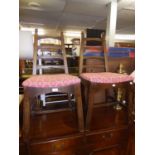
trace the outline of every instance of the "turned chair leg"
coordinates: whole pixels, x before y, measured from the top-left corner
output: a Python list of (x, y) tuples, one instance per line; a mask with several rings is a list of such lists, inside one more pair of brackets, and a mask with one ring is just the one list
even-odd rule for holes
[(77, 107), (77, 111), (78, 121), (79, 131), (82, 132), (84, 131), (84, 126), (83, 111), (82, 104), (81, 93), (80, 84), (76, 85), (74, 88), (75, 96)]

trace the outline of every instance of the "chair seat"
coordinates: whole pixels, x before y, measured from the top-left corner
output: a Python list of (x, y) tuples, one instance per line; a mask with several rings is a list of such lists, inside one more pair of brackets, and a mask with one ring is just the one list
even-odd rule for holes
[(80, 79), (78, 77), (66, 74), (56, 74), (54, 75), (36, 75), (32, 76), (28, 79), (23, 82), (22, 85), (25, 87), (30, 87), (43, 88), (56, 87), (60, 87), (69, 86), (75, 84), (80, 83)]
[(115, 73), (107, 72), (103, 72), (105, 73), (84, 73), (80, 75), (80, 77), (91, 82), (96, 83), (107, 83), (105, 84), (111, 83), (109, 84), (114, 83), (119, 83), (123, 82), (132, 81), (133, 79), (134, 78), (128, 75)]

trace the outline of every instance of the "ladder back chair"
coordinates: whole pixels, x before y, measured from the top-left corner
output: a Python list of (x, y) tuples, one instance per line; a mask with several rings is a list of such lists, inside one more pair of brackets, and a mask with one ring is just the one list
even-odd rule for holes
[[(70, 94), (74, 94), (74, 95), (76, 102), (76, 111), (77, 115), (78, 127), (79, 132), (83, 132), (84, 130), (83, 113), (81, 97), (81, 93), (80, 78), (67, 74), (68, 72), (66, 59), (66, 55), (65, 55), (63, 43), (62, 44), (62, 51), (64, 58), (64, 64), (63, 66), (65, 70), (65, 74), (60, 74), (33, 75), (22, 83), (22, 84), (24, 88), (24, 95), (23, 114), (23, 138), (26, 143), (29, 144), (30, 125), (31, 113), (31, 104), (35, 103), (37, 97), (42, 94), (62, 92), (63, 93)], [(35, 42), (34, 51), (34, 69), (33, 67), (34, 74), (36, 74), (37, 69), (41, 69), (41, 68), (40, 64), (38, 67), (37, 62), (37, 45)], [(34, 37), (37, 37), (36, 33)], [(43, 56), (39, 56), (40, 59)]]
[[(104, 52), (105, 35), (102, 33), (100, 38), (92, 37), (88, 37), (90, 38), (85, 37), (85, 33), (83, 31), (81, 34), (81, 41), (80, 46), (81, 44), (80, 51), (79, 69), (79, 75), (84, 72), (95, 72), (93, 73), (101, 72), (105, 72), (107, 69), (106, 62), (105, 64), (106, 58), (104, 59), (105, 56), (103, 50)], [(88, 83), (82, 83), (82, 85), (84, 92), (84, 100), (83, 104), (84, 106), (84, 110), (87, 111), (87, 103), (86, 105), (88, 98), (88, 88), (90, 86), (86, 84)], [(104, 94), (108, 93), (106, 91), (102, 93), (106, 93)], [(104, 96), (106, 96), (105, 94)]]
[[(86, 130), (90, 130), (90, 127), (92, 118), (94, 103), (94, 95), (99, 91), (103, 90), (105, 91), (111, 89), (115, 89), (115, 90), (121, 87), (125, 87), (128, 91), (132, 82), (133, 78), (131, 76), (108, 72), (96, 72), (83, 73), (84, 70), (83, 69), (84, 58), (86, 57), (83, 56), (84, 50), (84, 42), (87, 40), (100, 40), (102, 39), (87, 38), (83, 39), (84, 35), (82, 34), (81, 44), (80, 59), (80, 76), (82, 80), (82, 84), (85, 86), (83, 87), (88, 89), (85, 91), (85, 95), (87, 99), (86, 101), (87, 103), (86, 123), (85, 125)], [(104, 59), (105, 65), (102, 65), (103, 69), (105, 66), (106, 71), (108, 70), (107, 58), (107, 54), (108, 50), (105, 45), (103, 46), (102, 47), (102, 52), (104, 52), (104, 57), (100, 55), (100, 59)], [(119, 99), (118, 102), (121, 102)], [(104, 42), (104, 40), (101, 41)], [(94, 67), (94, 66), (95, 65), (91, 66)], [(99, 65), (98, 67), (100, 67)], [(87, 71), (86, 69), (85, 71)]]
[[(33, 74), (41, 74), (39, 75), (45, 74), (49, 74), (64, 73), (68, 74), (68, 71), (66, 53), (64, 43), (64, 39), (63, 34), (62, 32), (60, 37), (43, 36), (39, 36), (36, 31), (34, 38), (35, 42), (34, 44), (35, 50), (34, 57)], [(41, 94), (40, 97), (41, 102), (42, 100), (42, 105), (43, 109), (47, 109), (46, 106), (48, 104), (54, 104), (61, 103), (61, 104), (65, 102), (69, 103), (69, 107), (72, 107), (71, 102), (76, 100), (72, 97), (72, 94), (60, 93), (49, 93), (47, 94)], [(38, 111), (36, 112), (35, 110), (35, 113), (41, 113), (41, 110), (40, 112)], [(41, 108), (38, 105), (37, 109)], [(65, 110), (65, 108), (62, 109)], [(57, 99), (60, 98), (59, 100)]]

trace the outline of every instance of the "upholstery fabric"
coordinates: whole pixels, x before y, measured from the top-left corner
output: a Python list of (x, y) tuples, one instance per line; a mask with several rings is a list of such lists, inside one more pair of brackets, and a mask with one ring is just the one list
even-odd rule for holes
[(135, 71), (134, 71), (129, 75), (133, 78), (133, 82), (135, 82)]
[(41, 88), (56, 87), (60, 87), (67, 86), (75, 84), (80, 83), (80, 79), (78, 77), (66, 74), (56, 74), (54, 75), (35, 75), (24, 81), (22, 84), (24, 87), (36, 87)]
[(123, 82), (132, 81), (133, 79), (134, 78), (128, 75), (115, 73), (107, 72), (103, 72), (101, 73), (85, 73), (81, 74), (81, 78), (82, 78), (91, 82), (96, 83), (119, 83)]

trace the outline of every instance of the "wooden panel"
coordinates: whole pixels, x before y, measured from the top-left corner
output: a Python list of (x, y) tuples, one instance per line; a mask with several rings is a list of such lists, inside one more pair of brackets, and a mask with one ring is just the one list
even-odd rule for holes
[(129, 128), (129, 135), (128, 144), (127, 151), (127, 155), (135, 155), (135, 124), (133, 121)]
[(96, 152), (92, 153), (92, 155), (119, 155), (119, 151), (118, 148), (114, 148), (112, 149), (104, 150), (100, 150)]
[(116, 42), (115, 45), (115, 47), (133, 47), (134, 48), (135, 47), (135, 43), (133, 42), (129, 43), (131, 42), (126, 43), (128, 42)]
[(127, 109), (126, 108), (122, 108), (122, 110), (118, 111), (117, 112), (114, 108), (114, 105), (110, 105), (112, 106), (104, 107), (98, 107), (93, 109), (92, 120), (90, 126), (90, 131), (94, 131), (106, 129), (106, 130), (114, 127), (119, 127), (117, 128), (123, 127), (127, 125), (128, 121)]
[(34, 154), (34, 153), (30, 155), (86, 155), (84, 154), (80, 154), (82, 153), (78, 154), (75, 148), (75, 150), (73, 149), (68, 149), (70, 150), (66, 150), (52, 153), (48, 154), (44, 154), (43, 152), (43, 154), (41, 153)]
[(112, 131), (108, 131), (100, 133), (90, 134), (87, 135), (87, 143), (88, 145), (93, 144), (99, 144), (103, 146), (106, 146), (118, 144), (125, 140), (127, 140), (127, 138), (128, 130), (116, 130)]
[(78, 136), (76, 137), (72, 137), (71, 139), (71, 137), (63, 139), (54, 140), (46, 142), (36, 143), (32, 144), (31, 147), (31, 154), (34, 155), (43, 155), (53, 153), (59, 152), (61, 154), (60, 152), (62, 151), (62, 155), (67, 153), (63, 153), (63, 151), (64, 151), (68, 150), (73, 151), (82, 146), (84, 141), (83, 142), (83, 138), (82, 136)]
[(19, 145), (19, 155), (27, 155), (26, 148), (24, 143), (20, 142)]
[(59, 112), (48, 114), (32, 116), (31, 119), (31, 126), (30, 135), (31, 139), (41, 139), (52, 138), (52, 139), (63, 136), (70, 135), (78, 133), (78, 125), (76, 113), (71, 111), (62, 111), (64, 112)]
[(125, 148), (122, 147), (122, 148), (118, 145), (119, 146), (115, 146), (111, 148), (104, 148), (95, 150), (90, 154), (93, 155), (126, 155), (124, 154), (125, 152)]

